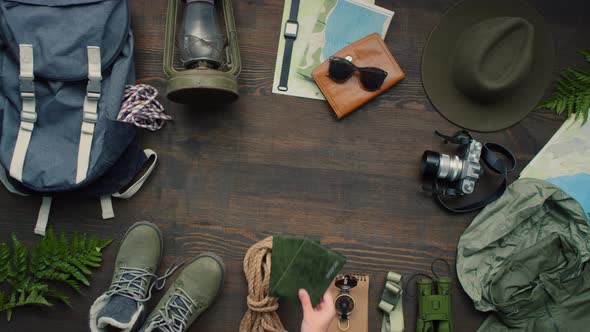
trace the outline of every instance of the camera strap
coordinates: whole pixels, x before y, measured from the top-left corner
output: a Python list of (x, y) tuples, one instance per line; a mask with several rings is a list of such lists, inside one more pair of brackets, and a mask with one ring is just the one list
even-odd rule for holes
[(483, 145), (481, 158), (484, 162), (486, 166), (494, 172), (501, 175), (503, 178), (502, 182), (498, 188), (491, 194), (482, 200), (460, 207), (450, 207), (442, 198), (449, 195), (440, 194), (443, 192), (439, 187), (438, 179), (434, 180), (434, 191), (436, 194), (437, 200), (441, 206), (450, 211), (456, 213), (465, 213), (481, 209), (498, 199), (504, 192), (508, 185), (508, 174), (516, 168), (516, 159), (510, 151), (502, 145), (494, 143), (484, 143)]

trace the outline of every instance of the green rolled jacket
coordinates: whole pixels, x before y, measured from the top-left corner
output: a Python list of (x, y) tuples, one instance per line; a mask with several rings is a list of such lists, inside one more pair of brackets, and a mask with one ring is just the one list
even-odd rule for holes
[(590, 266), (587, 262), (590, 258), (590, 224), (578, 202), (550, 183), (534, 179), (521, 179), (514, 182), (500, 199), (486, 207), (475, 219), (460, 238), (458, 245), (457, 268), (458, 278), (464, 290), (472, 299), (477, 310), (493, 312), (480, 327), (479, 331), (590, 331)]

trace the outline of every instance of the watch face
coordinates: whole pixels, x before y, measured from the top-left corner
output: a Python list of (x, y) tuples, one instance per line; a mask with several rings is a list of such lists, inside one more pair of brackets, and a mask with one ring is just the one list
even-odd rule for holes
[(346, 294), (338, 296), (335, 302), (335, 306), (338, 314), (342, 315), (343, 314), (348, 314), (352, 312), (354, 308), (354, 301), (352, 297), (349, 295)]
[(293, 22), (287, 22), (285, 26), (285, 35), (288, 36), (296, 37), (298, 32), (298, 24)]

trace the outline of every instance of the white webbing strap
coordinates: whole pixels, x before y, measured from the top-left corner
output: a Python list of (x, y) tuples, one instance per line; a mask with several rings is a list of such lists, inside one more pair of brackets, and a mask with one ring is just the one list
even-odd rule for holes
[(46, 231), (52, 202), (52, 197), (43, 197), (41, 206), (38, 215), (37, 222), (35, 228), (34, 233), (39, 235), (44, 236)]
[(128, 199), (138, 192), (155, 168), (158, 159), (157, 154), (154, 150), (146, 149), (144, 151), (148, 160), (153, 156), (154, 160), (153, 162), (142, 176), (125, 191), (121, 193), (121, 192), (116, 193), (112, 195), (112, 197), (124, 199)]
[(35, 123), (37, 119), (34, 83), (34, 71), (33, 46), (29, 44), (19, 44), (19, 50), (20, 72), (20, 88), (22, 102), (21, 119), (20, 125), (12, 158), (9, 172), (12, 177), (18, 181), (22, 181), (24, 163), (28, 148), (31, 138)]
[(403, 332), (404, 330), (404, 325), (403, 306), (403, 302), (401, 298), (393, 311), (389, 313), (390, 321), (390, 332)]
[(403, 302), (402, 275), (391, 270), (387, 275), (385, 285), (379, 306), (379, 307), (384, 313), (382, 324), (381, 332), (404, 332)]
[(100, 197), (101, 208), (102, 214), (102, 219), (110, 219), (115, 217), (114, 213), (111, 196), (109, 195), (105, 195)]
[(87, 93), (84, 101), (83, 112), (83, 120), (81, 128), (81, 133), (78, 153), (76, 183), (80, 183), (86, 179), (88, 169), (90, 160), (90, 154), (92, 146), (93, 135), (98, 116), (98, 104), (101, 94), (101, 61), (100, 48), (95, 46), (87, 46), (88, 64), (88, 78)]

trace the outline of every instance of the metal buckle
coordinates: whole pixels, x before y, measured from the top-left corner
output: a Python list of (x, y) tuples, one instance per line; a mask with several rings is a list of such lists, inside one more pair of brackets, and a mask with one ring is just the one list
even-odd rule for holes
[(21, 94), (29, 94), (29, 93), (34, 95), (35, 90), (34, 85), (34, 79), (31, 75), (31, 77), (21, 76), (20, 79), (20, 88)]
[(35, 123), (37, 120), (37, 114), (36, 112), (32, 112), (26, 111), (22, 110), (24, 111), (21, 111), (21, 117), (20, 117), (22, 122)]
[(83, 111), (83, 121), (87, 123), (91, 123), (95, 124), (97, 121), (98, 117), (98, 113), (85, 111), (84, 113)]
[(87, 94), (88, 98), (93, 99), (99, 99), (101, 94), (101, 80), (100, 78), (96, 79), (91, 78), (88, 82), (87, 87)]
[(31, 92), (21, 92), (21, 96), (23, 99), (24, 100), (34, 100), (35, 98), (35, 94)]

